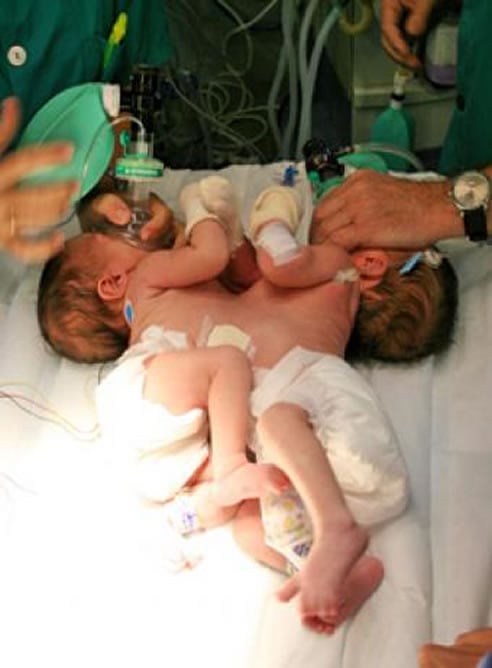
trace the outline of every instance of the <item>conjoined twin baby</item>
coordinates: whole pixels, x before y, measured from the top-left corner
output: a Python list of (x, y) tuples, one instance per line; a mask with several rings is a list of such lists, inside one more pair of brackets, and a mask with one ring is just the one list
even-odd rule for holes
[[(187, 541), (198, 531), (231, 520), (238, 544), (257, 560), (290, 576), (277, 594), (282, 601), (296, 600), (302, 622), (315, 632), (330, 633), (354, 613), (379, 585), (384, 574), (381, 561), (367, 552), (370, 529), (401, 514), (408, 499), (407, 475), (395, 433), (374, 391), (359, 373), (343, 359), (363, 287), (360, 270), (345, 250), (329, 243), (314, 247), (300, 243), (295, 236), (303, 213), (302, 196), (297, 188), (274, 184), (258, 193), (241, 224), (240, 205), (229, 181), (216, 175), (185, 186), (179, 198), (185, 221), (186, 248), (154, 252), (154, 261), (162, 253), (162, 275), (158, 282), (155, 262), (151, 279), (145, 277), (145, 259), (125, 277), (124, 314), (130, 333), (130, 346), (97, 388), (97, 407), (103, 434), (120, 448), (123, 441), (133, 450), (138, 488), (145, 498), (164, 504), (166, 521), (180, 537), (177, 541), (183, 567), (190, 563)], [(217, 280), (224, 266), (245, 242), (254, 246), (260, 277), (239, 294), (233, 294)], [(207, 400), (176, 410), (176, 398), (181, 391), (190, 404), (203, 379)], [(236, 391), (244, 403), (244, 412), (235, 424), (229, 418)], [(210, 351), (215, 355), (213, 372), (200, 374), (200, 365)], [(196, 367), (186, 367), (187, 353), (195, 355)], [(181, 252), (179, 264), (172, 264), (172, 254)], [(158, 383), (171, 386), (173, 393), (165, 393)], [(214, 267), (209, 277), (204, 270), (209, 261)], [(178, 354), (183, 366), (172, 369)], [(192, 388), (183, 392), (185, 378)], [(222, 253), (220, 261), (211, 260)]]

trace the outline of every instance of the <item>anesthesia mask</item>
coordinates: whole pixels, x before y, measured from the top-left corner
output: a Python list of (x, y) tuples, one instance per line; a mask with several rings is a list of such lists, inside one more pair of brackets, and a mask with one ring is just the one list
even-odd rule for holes
[[(52, 166), (34, 170), (22, 180), (22, 185), (43, 185), (65, 180), (77, 180), (80, 184), (80, 188), (73, 198), (73, 205), (85, 195), (99, 182), (109, 165), (114, 149), (113, 119), (118, 115), (120, 104), (120, 86), (100, 83), (87, 83), (66, 89), (47, 102), (33, 117), (21, 137), (19, 147), (23, 147), (57, 141), (69, 142), (73, 145), (74, 151), (71, 161), (67, 164)], [(71, 215), (56, 225), (58, 227), (70, 219)]]
[(174, 245), (176, 230), (172, 227), (163, 231), (163, 233), (148, 240), (142, 240), (140, 232), (145, 223), (151, 219), (150, 204), (150, 196), (154, 183), (162, 177), (164, 165), (161, 161), (153, 157), (153, 144), (152, 135), (147, 133), (141, 123), (134, 117), (127, 117), (131, 121), (137, 123), (139, 127), (135, 140), (131, 140), (128, 131), (121, 132), (120, 143), (123, 148), (123, 155), (116, 160), (114, 171), (117, 193), (126, 203), (130, 209), (131, 215), (129, 223), (125, 225), (116, 225), (103, 218), (94, 221), (91, 225), (89, 231), (123, 238), (126, 242), (147, 250), (154, 250), (162, 248), (169, 248)]

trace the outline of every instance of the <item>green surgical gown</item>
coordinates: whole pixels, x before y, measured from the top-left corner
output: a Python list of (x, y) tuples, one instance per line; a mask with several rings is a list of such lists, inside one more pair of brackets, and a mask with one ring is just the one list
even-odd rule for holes
[(102, 62), (105, 46), (115, 20), (121, 11), (128, 11), (128, 24), (127, 33), (122, 43), (114, 52), (114, 56), (104, 78), (117, 84), (127, 81), (133, 64), (162, 65), (169, 59), (171, 50), (165, 10), (165, 0), (16, 0), (12, 2), (0, 1), (0, 100), (11, 95), (19, 96), (22, 106), (22, 127), (24, 127), (37, 110), (50, 98), (67, 87), (86, 82), (103, 80)]
[(456, 104), (441, 155), (440, 172), (449, 175), (454, 175), (468, 169), (479, 168), (492, 163), (492, 0), (464, 0), (459, 27), (457, 87)]

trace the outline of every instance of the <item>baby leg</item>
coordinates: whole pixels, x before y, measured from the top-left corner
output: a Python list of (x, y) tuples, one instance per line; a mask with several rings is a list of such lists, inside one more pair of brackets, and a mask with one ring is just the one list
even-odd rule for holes
[(305, 626), (319, 633), (331, 634), (348, 619), (354, 616), (363, 604), (375, 591), (379, 586), (382, 580), (384, 572), (383, 567), (379, 559), (364, 554), (351, 568), (341, 586), (341, 599), (337, 608), (328, 608), (324, 609), (316, 604), (311, 607), (302, 597), (304, 570), (294, 576), (276, 593), (280, 601), (288, 601), (297, 593), (302, 594), (299, 602), (301, 619)]
[(301, 613), (325, 618), (328, 614), (332, 617), (340, 612), (344, 596), (343, 591), (344, 585), (350, 572), (365, 550), (367, 543), (367, 533), (356, 524), (347, 507), (324, 451), (313, 430), (305, 410), (293, 404), (279, 403), (270, 407), (258, 420), (258, 435), (264, 457), (273, 462), (286, 473), (301, 498), (312, 524), (313, 543), (295, 581), (296, 588), (283, 590), (282, 594), (284, 601), (299, 593)]
[[(355, 615), (358, 610), (379, 586), (383, 576), (383, 568), (380, 561), (376, 558), (363, 555), (352, 567), (341, 587), (342, 602), (337, 611), (333, 612), (328, 611), (323, 618), (318, 611), (314, 612), (301, 609), (301, 616), (303, 624), (315, 632), (331, 634), (344, 622)], [(258, 501), (250, 500), (242, 503), (233, 520), (234, 537), (239, 546), (248, 554), (258, 561), (278, 571), (285, 572), (290, 567), (284, 556), (277, 551), (269, 547), (265, 542), (265, 535)], [(297, 572), (279, 591), (278, 596), (280, 600), (287, 601), (296, 593), (301, 592), (302, 584), (298, 581), (302, 574)]]
[[(252, 376), (250, 364), (244, 353), (232, 346), (222, 346), (183, 350), (161, 353), (148, 360), (144, 393), (145, 399), (163, 404), (172, 414), (185, 414), (195, 408), (208, 407), (211, 436), (211, 465), (213, 481), (194, 498), (187, 498), (187, 505), (192, 504), (197, 517), (214, 517), (213, 506), (217, 506), (217, 517), (223, 517), (222, 506), (234, 506), (245, 498), (256, 497), (267, 491), (279, 490), (289, 484), (284, 475), (272, 464), (255, 465), (249, 462), (246, 455), (249, 421), (249, 396)], [(204, 520), (203, 526), (219, 523), (216, 519)]]

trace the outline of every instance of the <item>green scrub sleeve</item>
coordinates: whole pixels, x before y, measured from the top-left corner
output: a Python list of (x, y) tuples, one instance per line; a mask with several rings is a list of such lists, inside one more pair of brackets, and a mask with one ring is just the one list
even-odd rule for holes
[(172, 48), (166, 9), (166, 3), (162, 0), (135, 0), (130, 3), (120, 3), (128, 6), (128, 24), (127, 33), (115, 58), (113, 79), (121, 83), (127, 81), (132, 69), (136, 65), (162, 66), (170, 60), (172, 53)]

